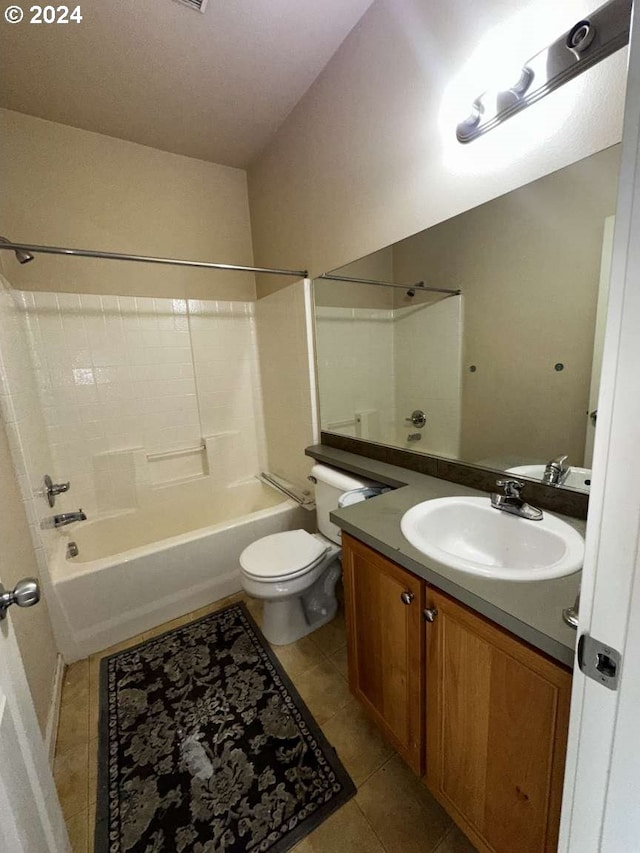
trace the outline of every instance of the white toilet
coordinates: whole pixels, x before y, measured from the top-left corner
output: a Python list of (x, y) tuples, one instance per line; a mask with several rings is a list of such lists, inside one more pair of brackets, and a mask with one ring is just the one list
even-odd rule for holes
[(315, 483), (315, 495), (318, 533), (311, 534), (302, 529), (283, 532), (261, 538), (244, 549), (240, 556), (242, 586), (249, 596), (264, 600), (263, 632), (267, 640), (274, 645), (285, 645), (296, 641), (333, 619), (337, 609), (335, 586), (341, 574), (340, 553), (340, 529), (329, 521), (329, 513), (338, 508), (338, 499), (347, 491), (374, 485), (370, 481), (357, 479), (323, 465), (313, 466), (311, 475)]

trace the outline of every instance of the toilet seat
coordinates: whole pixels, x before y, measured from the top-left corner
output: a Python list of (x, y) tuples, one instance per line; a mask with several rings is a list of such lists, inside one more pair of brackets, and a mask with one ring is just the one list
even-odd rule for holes
[(274, 582), (296, 578), (306, 573), (318, 564), (329, 549), (329, 544), (303, 530), (299, 529), (270, 535), (262, 538), (245, 548), (240, 557), (240, 564), (244, 572), (250, 577), (263, 582)]

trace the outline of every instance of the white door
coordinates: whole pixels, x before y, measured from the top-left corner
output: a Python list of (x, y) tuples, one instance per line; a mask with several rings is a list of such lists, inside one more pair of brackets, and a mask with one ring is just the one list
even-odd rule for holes
[(609, 290), (613, 245), (613, 237), (615, 221), (615, 215), (605, 218), (604, 224), (599, 285), (594, 340), (591, 378), (588, 410), (584, 462), (585, 467), (592, 468), (594, 446), (603, 352), (609, 294)]
[(575, 670), (561, 833), (560, 850), (572, 853), (637, 853), (640, 849), (640, 569), (639, 553), (640, 521), (640, 4), (634, 4), (620, 181), (614, 235), (609, 300), (594, 451), (594, 459), (581, 598), (579, 633), (587, 633), (623, 654), (618, 691), (609, 690)]
[(0, 852), (5, 853), (67, 853), (70, 849), (68, 838), (52, 775), (48, 763), (44, 743), (40, 733), (17, 643), (11, 624), (11, 610), (0, 624)]

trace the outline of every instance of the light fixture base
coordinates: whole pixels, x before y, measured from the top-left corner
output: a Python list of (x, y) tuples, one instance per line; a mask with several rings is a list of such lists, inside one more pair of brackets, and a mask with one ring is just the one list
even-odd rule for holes
[(524, 63), (519, 79), (511, 86), (499, 92), (484, 92), (473, 102), (470, 114), (457, 125), (456, 136), (460, 143), (469, 143), (572, 79), (626, 45), (629, 40), (632, 0), (611, 0), (586, 19), (580, 20), (567, 32), (546, 48)]

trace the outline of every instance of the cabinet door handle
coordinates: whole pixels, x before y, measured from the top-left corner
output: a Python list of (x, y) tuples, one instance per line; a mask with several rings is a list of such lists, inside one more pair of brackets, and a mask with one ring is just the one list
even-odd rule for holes
[(432, 608), (430, 609), (424, 609), (423, 613), (424, 620), (430, 623), (434, 622), (438, 614), (437, 608)]
[(409, 591), (404, 591), (406, 592), (402, 592), (400, 598), (403, 604), (410, 605), (413, 601), (415, 597), (413, 593)]

